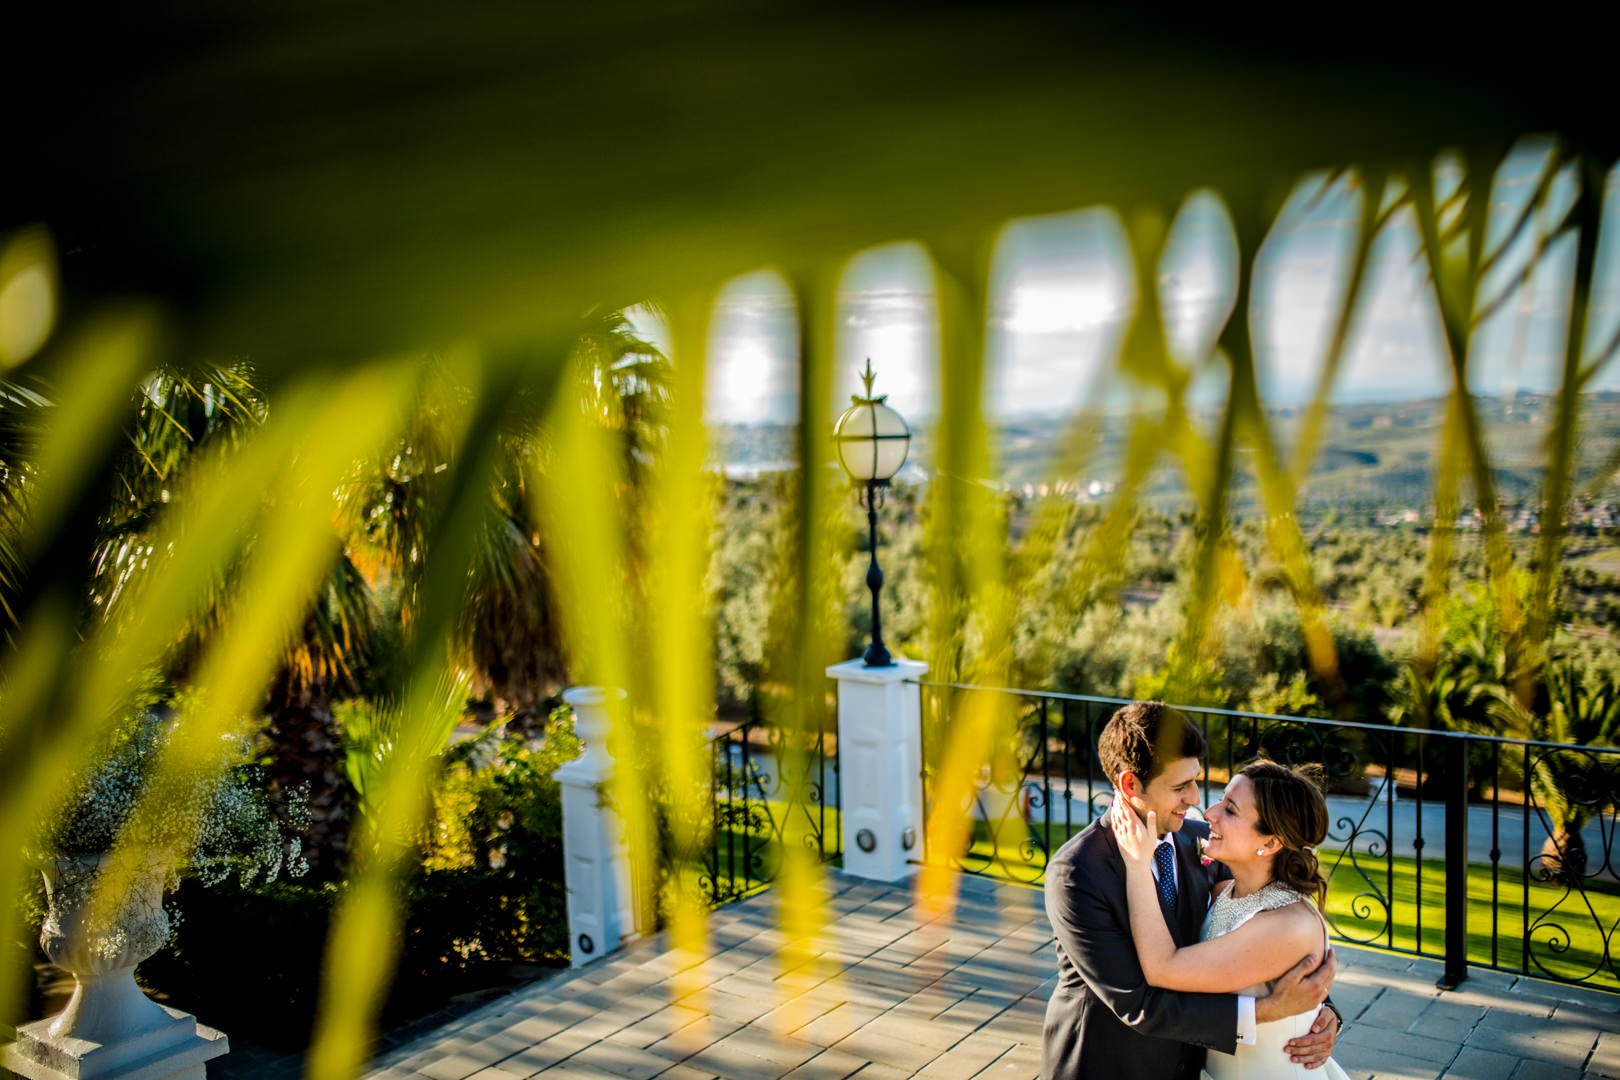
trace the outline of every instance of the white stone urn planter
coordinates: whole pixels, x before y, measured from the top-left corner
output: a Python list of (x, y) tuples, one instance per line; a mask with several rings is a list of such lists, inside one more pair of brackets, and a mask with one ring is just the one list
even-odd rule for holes
[(199, 1024), (192, 1015), (155, 1003), (142, 992), (133, 978), (136, 966), (159, 950), (169, 938), (170, 920), (163, 906), (164, 870), (155, 862), (137, 867), (114, 910), (99, 918), (96, 909), (98, 884), (111, 855), (83, 855), (49, 858), (42, 869), (50, 902), (40, 941), (51, 962), (75, 975), (76, 986), (62, 1013), (18, 1028), (16, 1042), (4, 1047), (4, 1067), (32, 1080), (93, 1080), (114, 1076), (130, 1080), (163, 1080), (170, 1077), (204, 1080), (204, 1062), (229, 1051), (225, 1035)]

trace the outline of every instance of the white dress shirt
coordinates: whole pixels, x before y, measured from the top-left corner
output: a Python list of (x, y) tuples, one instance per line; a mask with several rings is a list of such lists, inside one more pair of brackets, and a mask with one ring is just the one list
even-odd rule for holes
[[(1254, 1044), (1257, 1040), (1257, 1026), (1254, 997), (1247, 995), (1237, 995), (1238, 1031), (1237, 1038), (1239, 1043)], [(1179, 860), (1173, 857), (1171, 861), (1171, 873), (1179, 892)], [(1149, 860), (1155, 881), (1159, 880), (1158, 860)], [(1166, 833), (1159, 839), (1159, 844), (1173, 844), (1172, 833)]]

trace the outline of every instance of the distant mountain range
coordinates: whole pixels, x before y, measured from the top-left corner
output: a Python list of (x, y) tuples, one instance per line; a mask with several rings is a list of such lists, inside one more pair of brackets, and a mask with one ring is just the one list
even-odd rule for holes
[[(1430, 501), (1446, 409), (1445, 398), (1412, 401), (1353, 403), (1331, 407), (1320, 449), (1301, 495), (1301, 507), (1325, 510), (1425, 505)], [(1060, 469), (1060, 449), (1075, 442), (1077, 416), (1032, 415), (993, 421), (990, 434), (996, 482), (1010, 488), (1073, 491), (1079, 499), (1105, 497), (1123, 474), (1126, 440), (1133, 421), (1128, 415), (1107, 415), (1090, 435), (1090, 451), (1080, 468)], [(1510, 503), (1539, 496), (1555, 396), (1522, 391), (1512, 396), (1475, 398), (1474, 405), (1486, 435), (1498, 498)], [(795, 424), (720, 425), (711, 430), (711, 461), (731, 473), (744, 475), (783, 466), (796, 454)], [(1601, 470), (1620, 467), (1620, 390), (1584, 395), (1580, 405), (1577, 452), (1577, 491), (1588, 485)], [(1179, 465), (1162, 452), (1142, 498), (1165, 509), (1191, 501)], [(1272, 432), (1286, 461), (1305, 411), (1300, 406), (1268, 409)], [(926, 427), (915, 432), (907, 472), (915, 480), (930, 476), (935, 458), (936, 431)], [(1239, 453), (1233, 495), (1235, 511), (1251, 509), (1257, 496), (1249, 453)], [(1221, 415), (1208, 411), (1194, 416), (1194, 422), (1213, 443)]]

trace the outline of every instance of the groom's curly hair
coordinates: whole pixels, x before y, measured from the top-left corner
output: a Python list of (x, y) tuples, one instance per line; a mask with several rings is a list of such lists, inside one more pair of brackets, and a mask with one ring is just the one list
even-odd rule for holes
[(1122, 772), (1131, 771), (1145, 786), (1170, 763), (1188, 757), (1202, 758), (1206, 751), (1206, 742), (1202, 734), (1180, 710), (1161, 702), (1132, 702), (1118, 710), (1106, 724), (1099, 738), (1098, 755), (1110, 781), (1117, 784)]

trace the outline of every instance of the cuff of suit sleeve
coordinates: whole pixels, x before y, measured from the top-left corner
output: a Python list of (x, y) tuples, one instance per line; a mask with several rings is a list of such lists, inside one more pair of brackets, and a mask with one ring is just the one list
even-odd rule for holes
[(1237, 995), (1237, 1001), (1238, 1031), (1237, 1040), (1240, 1044), (1247, 1044), (1254, 1045), (1257, 1041), (1257, 1028), (1255, 998), (1247, 995)]

